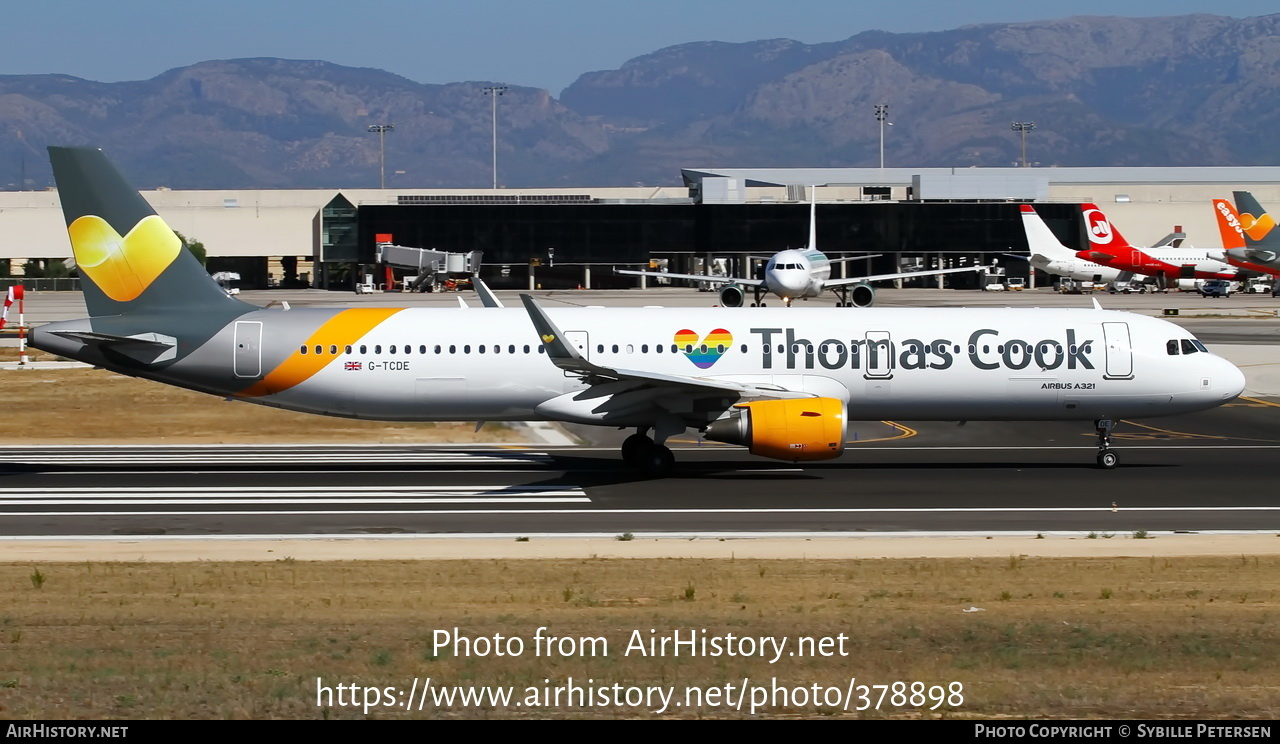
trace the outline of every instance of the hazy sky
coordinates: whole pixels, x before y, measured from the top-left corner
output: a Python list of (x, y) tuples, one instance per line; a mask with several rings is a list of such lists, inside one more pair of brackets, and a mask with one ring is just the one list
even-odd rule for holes
[(196, 3), (185, 0), (10, 0), (0, 16), (0, 74), (61, 73), (104, 82), (148, 79), (170, 69), (212, 59), (263, 57), (323, 60), (347, 66), (379, 68), (422, 83), (482, 81), (546, 88), (556, 95), (584, 72), (617, 68), (629, 59), (666, 47), (692, 41), (748, 41), (783, 37), (809, 43), (840, 40), (872, 28), (894, 32), (947, 30), (968, 24), (1052, 19), (1076, 15), (1164, 16), (1205, 13), (1243, 18), (1280, 12), (1275, 0), (1162, 0), (1158, 3), (1115, 0), (1075, 0), (1071, 3), (999, 0), (798, 0), (294, 0), (214, 0)]

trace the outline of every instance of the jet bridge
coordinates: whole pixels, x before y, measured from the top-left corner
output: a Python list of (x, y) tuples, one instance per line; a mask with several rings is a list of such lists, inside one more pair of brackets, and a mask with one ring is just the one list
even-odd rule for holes
[(409, 291), (439, 292), (447, 281), (470, 277), (478, 273), (481, 263), (482, 251), (473, 251), (465, 253), (456, 253), (396, 245), (391, 243), (378, 243), (376, 249), (376, 261), (387, 267), (416, 272), (407, 285)]

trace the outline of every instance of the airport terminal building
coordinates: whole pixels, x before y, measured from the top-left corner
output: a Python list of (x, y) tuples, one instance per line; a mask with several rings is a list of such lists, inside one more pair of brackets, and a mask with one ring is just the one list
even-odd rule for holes
[[(239, 272), (242, 287), (299, 286), (348, 290), (368, 276), (377, 284), (395, 286), (400, 280), (376, 265), (377, 242), (463, 253), (483, 250), (482, 277), (495, 288), (637, 287), (646, 281), (613, 273), (614, 268), (660, 267), (676, 273), (724, 272), (742, 276), (752, 272), (752, 258), (807, 244), (810, 188), (816, 187), (818, 248), (833, 257), (880, 254), (866, 262), (839, 263), (834, 272), (891, 273), (904, 267), (941, 268), (998, 262), (1012, 276), (1027, 276), (1027, 265), (1004, 254), (1027, 251), (1017, 204), (1032, 203), (1066, 245), (1085, 246), (1078, 204), (1096, 202), (1131, 243), (1147, 246), (1179, 228), (1197, 248), (1221, 245), (1209, 200), (1251, 190), (1262, 204), (1280, 209), (1280, 166), (1255, 167), (1095, 168), (684, 169), (682, 187), (456, 190), (369, 189), (196, 191), (144, 190), (143, 195), (176, 231), (205, 245), (210, 270)], [(0, 267), (19, 275), (28, 260), (51, 262), (67, 259), (71, 252), (55, 191), (0, 192)], [(964, 272), (946, 277), (947, 286), (969, 286), (979, 279)]]

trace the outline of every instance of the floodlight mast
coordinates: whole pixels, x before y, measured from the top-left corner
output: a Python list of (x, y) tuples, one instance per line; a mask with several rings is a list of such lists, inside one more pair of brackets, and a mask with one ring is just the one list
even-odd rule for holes
[(508, 90), (508, 86), (485, 86), (483, 89), (484, 94), (491, 96), (492, 120), (492, 189), (497, 190), (497, 167), (496, 154), (497, 150), (496, 139), (496, 105), (497, 97), (502, 95)]
[(1016, 121), (1011, 123), (1011, 129), (1020, 133), (1021, 137), (1021, 167), (1028, 167), (1026, 151), (1026, 138), (1027, 132), (1035, 129), (1035, 122), (1018, 122)]
[(385, 153), (384, 142), (386, 133), (394, 130), (394, 125), (390, 124), (380, 124), (376, 125), (370, 125), (367, 132), (379, 134), (380, 164), (380, 189), (385, 189)]

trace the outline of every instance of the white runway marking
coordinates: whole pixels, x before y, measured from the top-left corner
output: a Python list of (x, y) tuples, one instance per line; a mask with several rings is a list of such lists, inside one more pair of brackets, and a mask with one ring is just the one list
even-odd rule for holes
[(197, 511), (176, 508), (164, 511), (45, 511), (5, 510), (4, 516), (120, 516), (221, 514), (225, 515), (320, 514), (376, 514), (437, 513), (436, 509), (402, 510), (368, 509), (374, 505), (415, 505), (426, 507), (434, 505), (493, 504), (554, 504), (591, 503), (582, 489), (532, 486), (499, 486), (469, 487), (441, 486), (193, 487), (83, 488), (24, 488), (0, 489), (0, 508), (7, 507), (118, 506), (271, 506), (288, 505), (307, 506), (347, 504), (357, 508), (346, 510), (307, 510)]
[(530, 452), (482, 454), (450, 452), (386, 452), (378, 453), (333, 451), (325, 452), (258, 452), (238, 451), (166, 452), (44, 452), (0, 453), (0, 463), (51, 465), (57, 464), (90, 465), (128, 464), (135, 465), (207, 464), (221, 463), (267, 465), (310, 464), (320, 462), (337, 464), (346, 462), (352, 465), (389, 464), (405, 465), (410, 464), (521, 465), (551, 463), (551, 457), (545, 452)]
[[(281, 533), (277, 534), (171, 535), (94, 535), (0, 536), (0, 541), (107, 541), (127, 543), (155, 541), (225, 541), (352, 540), (436, 540), (465, 539), (510, 541), (515, 533), (309, 533), (300, 534)], [(634, 540), (651, 540), (666, 539), (693, 540), (704, 539), (717, 541), (767, 539), (833, 539), (950, 537), (954, 538), (1017, 537), (1033, 537), (1041, 534), (1047, 537), (1084, 538), (1088, 533), (1082, 530), (1000, 531), (921, 531), (750, 532), (742, 531), (716, 532), (633, 532)], [(1275, 530), (1152, 530), (1147, 532), (1151, 538), (1189, 535), (1234, 535), (1273, 534)], [(517, 533), (532, 540), (547, 539), (617, 539), (617, 532), (588, 532), (534, 533)]]
[[(214, 515), (237, 516), (268, 515), (352, 515), (375, 514), (387, 515), (406, 514), (464, 515), (582, 515), (609, 516), (627, 514), (661, 515), (724, 514), (748, 515), (753, 514), (902, 514), (1028, 513), (1045, 514), (1092, 513), (1114, 513), (1110, 507), (1055, 507), (903, 508), (699, 508), (677, 509), (491, 509), (345, 510), (289, 510), (205, 511), (173, 510), (166, 511), (42, 512), (5, 512), (6, 517), (29, 516), (129, 516), (186, 515), (199, 516)], [(1134, 507), (1119, 510), (1123, 512), (1280, 512), (1280, 506), (1236, 507)], [(476, 499), (473, 503), (503, 503), (495, 498)], [(354, 500), (341, 503), (368, 504), (369, 500)], [(419, 503), (450, 503), (446, 500), (432, 500)], [(526, 499), (519, 503), (540, 503), (535, 499)], [(50, 501), (34, 502), (39, 505), (55, 505)], [(170, 502), (152, 501), (143, 503), (165, 504)], [(97, 506), (114, 502), (96, 501)], [(309, 503), (302, 501), (290, 501), (289, 503)], [(581, 501), (590, 502), (585, 496)]]

